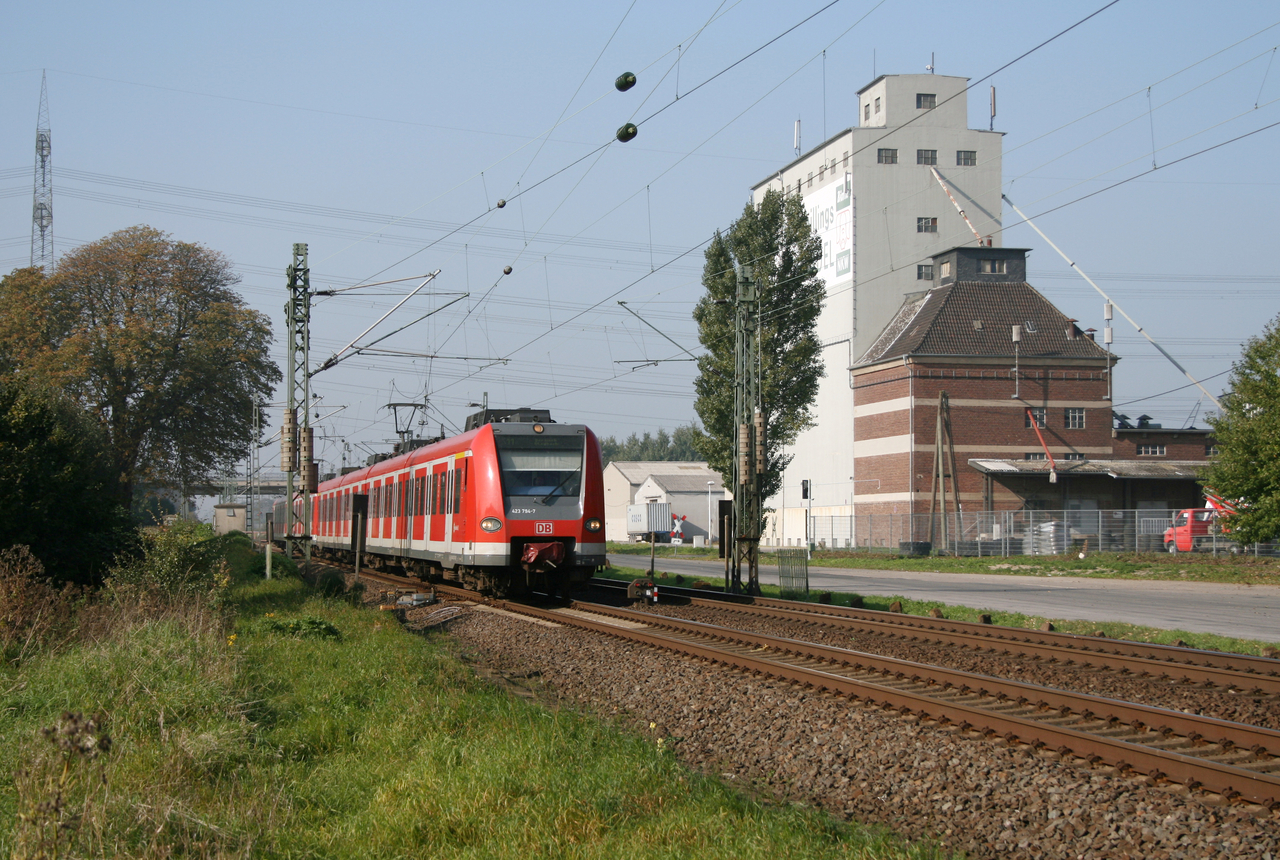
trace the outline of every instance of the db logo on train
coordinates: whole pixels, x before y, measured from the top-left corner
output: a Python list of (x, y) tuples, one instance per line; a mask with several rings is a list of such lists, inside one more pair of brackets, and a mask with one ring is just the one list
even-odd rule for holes
[(549, 535), (553, 533), (552, 523), (548, 522), (537, 522), (535, 525), (535, 534), (540, 535)]

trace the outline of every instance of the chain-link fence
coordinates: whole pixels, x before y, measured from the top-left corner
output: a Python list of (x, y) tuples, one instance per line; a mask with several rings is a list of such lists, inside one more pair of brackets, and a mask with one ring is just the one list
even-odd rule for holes
[[(1157, 509), (1123, 510), (1056, 510), (982, 511), (939, 514), (884, 514), (810, 517), (809, 538), (815, 549), (832, 550), (880, 551), (897, 554), (926, 554), (932, 551), (964, 556), (1004, 556), (1061, 554), (1069, 552), (1165, 552), (1164, 534), (1178, 511)], [(1231, 541), (1229, 533), (1216, 530), (1198, 541), (1197, 550), (1201, 552), (1280, 556), (1280, 543), (1241, 544)]]

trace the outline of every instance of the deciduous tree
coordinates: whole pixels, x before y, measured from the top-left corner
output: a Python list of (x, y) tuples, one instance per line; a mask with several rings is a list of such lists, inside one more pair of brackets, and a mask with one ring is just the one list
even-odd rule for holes
[(1268, 324), (1261, 335), (1248, 341), (1239, 360), (1234, 365), (1222, 414), (1209, 419), (1219, 453), (1213, 459), (1202, 482), (1224, 498), (1243, 501), (1229, 522), (1232, 535), (1244, 542), (1267, 541), (1280, 537), (1280, 316)]
[(818, 275), (822, 244), (812, 231), (800, 197), (769, 190), (756, 207), (749, 203), (725, 235), (717, 232), (705, 254), (703, 281), (706, 292), (694, 310), (700, 341), (708, 352), (698, 360), (699, 374), (695, 381), (696, 409), (706, 430), (699, 443), (702, 454), (729, 484), (736, 438), (733, 409), (736, 277), (734, 264), (751, 264), (759, 290), (762, 386), (767, 432), (766, 468), (761, 488), (766, 500), (780, 490), (783, 472), (792, 458), (782, 452), (812, 420), (811, 408), (824, 372), (815, 327), (824, 297), (824, 285)]
[(634, 433), (620, 442), (613, 436), (601, 438), (600, 443), (603, 465), (614, 461), (695, 461), (702, 458), (696, 445), (702, 433), (694, 424), (677, 427), (670, 435), (665, 429), (659, 429), (655, 436), (646, 431), (641, 438)]
[[(239, 281), (224, 256), (198, 245), (174, 240), (153, 228), (138, 225), (83, 246), (62, 258), (54, 275), (46, 278), (33, 269), (15, 272), (0, 283), (0, 348), (9, 355), (10, 373), (47, 380), (75, 398), (97, 419), (107, 436), (116, 497), (127, 509), (136, 484), (143, 480), (175, 486), (211, 479), (220, 468), (242, 457), (252, 434), (252, 405), (269, 395), (281, 374), (267, 354), (272, 338), (268, 318), (246, 306), (231, 288)], [(25, 329), (33, 320), (41, 329), (38, 338)]]

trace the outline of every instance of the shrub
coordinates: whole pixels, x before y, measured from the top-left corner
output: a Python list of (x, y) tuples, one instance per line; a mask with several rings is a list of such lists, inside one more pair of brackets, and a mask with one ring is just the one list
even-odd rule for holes
[(123, 590), (167, 598), (195, 596), (199, 595), (217, 599), (229, 583), (228, 566), (223, 558), (221, 541), (213, 537), (211, 528), (206, 524), (181, 521), (163, 528), (147, 532), (143, 537), (144, 551), (140, 558), (127, 559), (111, 570), (108, 584), (115, 591)]
[(98, 584), (114, 557), (135, 547), (136, 536), (127, 511), (111, 495), (119, 480), (111, 470), (102, 429), (70, 399), (27, 381), (0, 378), (0, 547), (26, 545), (41, 561), (48, 576), (58, 582), (70, 581), (84, 585)]
[(330, 622), (311, 616), (303, 616), (295, 619), (278, 619), (271, 617), (266, 619), (265, 626), (270, 631), (300, 639), (316, 638), (341, 639), (341, 634), (337, 627)]
[(327, 569), (320, 574), (316, 584), (316, 590), (322, 595), (328, 597), (337, 597), (343, 595), (346, 591), (346, 583), (345, 578), (339, 571)]
[[(272, 557), (272, 578), (290, 578), (297, 579), (300, 575), (296, 562), (282, 553), (274, 553)], [(246, 575), (258, 578), (264, 578), (266, 574), (266, 560), (264, 552), (257, 552), (255, 558), (246, 566)]]
[(58, 639), (72, 626), (74, 605), (79, 593), (77, 588), (68, 583), (58, 590), (46, 576), (42, 565), (26, 546), (16, 546), (0, 552), (0, 652), (6, 660), (21, 661), (33, 648)]

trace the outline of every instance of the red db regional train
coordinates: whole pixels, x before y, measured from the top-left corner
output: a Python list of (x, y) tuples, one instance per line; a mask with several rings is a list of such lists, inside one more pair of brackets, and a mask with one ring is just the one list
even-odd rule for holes
[[(537, 590), (555, 594), (586, 580), (605, 562), (604, 499), (601, 457), (597, 437), (585, 426), (553, 423), (547, 410), (486, 410), (469, 417), (463, 434), (429, 443), (321, 483), (312, 498), (313, 544), (319, 556), (353, 561), (360, 551), (363, 565), (381, 569), (398, 567), (424, 578), (444, 578), (478, 591), (501, 595)], [(283, 534), (284, 500), (277, 503), (276, 519)]]

